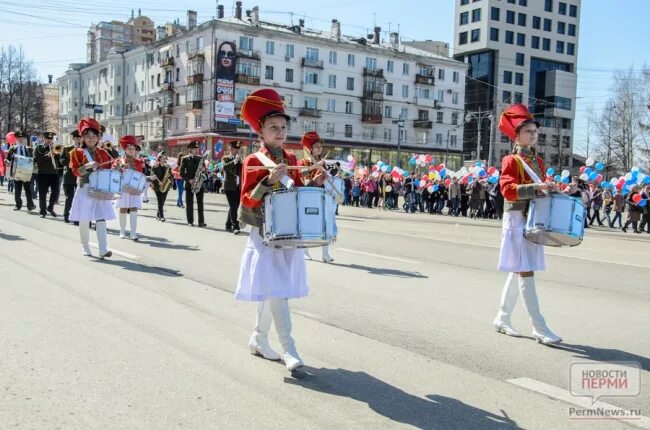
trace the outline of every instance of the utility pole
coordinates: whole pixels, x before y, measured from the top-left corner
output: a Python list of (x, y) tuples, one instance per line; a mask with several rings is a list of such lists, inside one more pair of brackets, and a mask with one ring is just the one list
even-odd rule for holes
[[(477, 160), (481, 160), (481, 155), (480, 151), (481, 147), (481, 135), (482, 121), (486, 118), (490, 118), (490, 136), (491, 134), (492, 126), (492, 122), (494, 117), (490, 111), (481, 111), (480, 106), (477, 112), (469, 112), (466, 116), (464, 121), (468, 123), (475, 119), (477, 120), (477, 143), (476, 156)], [(490, 138), (487, 161), (488, 166), (491, 166), (492, 162), (492, 139)]]
[(398, 125), (398, 132), (397, 153), (397, 164), (400, 169), (402, 168), (401, 157), (401, 147), (403, 131), (405, 120), (400, 114), (400, 118), (398, 120), (392, 121), (393, 123)]

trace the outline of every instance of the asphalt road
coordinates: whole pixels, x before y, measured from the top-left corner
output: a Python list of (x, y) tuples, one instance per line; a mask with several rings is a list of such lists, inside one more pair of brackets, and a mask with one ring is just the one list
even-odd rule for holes
[[(494, 333), (492, 326), (505, 276), (496, 271), (501, 230), (498, 222), (344, 207), (340, 210), (338, 243), (331, 247), (334, 264), (318, 262), (319, 249), (310, 251), (315, 260), (307, 262), (311, 291), (310, 297), (290, 302), (294, 313), (294, 338), (307, 367), (291, 376), (282, 365), (253, 357), (246, 351), (256, 306), (233, 300), (241, 254), (248, 235), (235, 236), (223, 231), (227, 203), (222, 195), (207, 195), (207, 229), (185, 226), (184, 210), (176, 207), (170, 195), (166, 224), (155, 221), (155, 197), (140, 214), (140, 242), (117, 238), (117, 221), (109, 222), (109, 245), (115, 256), (104, 261), (82, 256), (76, 228), (59, 219), (12, 211), (13, 197), (0, 191), (0, 251), (4, 263), (0, 292), (0, 428), (70, 429), (231, 428), (428, 428), (433, 429), (502, 428), (650, 428), (650, 373), (650, 235), (627, 234), (607, 229), (590, 229), (579, 248), (547, 248), (547, 271), (536, 275), (542, 310), (550, 327), (565, 339), (558, 347), (541, 346), (528, 337), (517, 339)], [(591, 401), (569, 394), (569, 371), (572, 363), (632, 360), (641, 364), (641, 393), (633, 397), (600, 397), (606, 408), (640, 409), (644, 417), (625, 420), (581, 419), (570, 412)], [(519, 302), (512, 322), (527, 336), (532, 328)], [(271, 342), (279, 348), (274, 332)]]

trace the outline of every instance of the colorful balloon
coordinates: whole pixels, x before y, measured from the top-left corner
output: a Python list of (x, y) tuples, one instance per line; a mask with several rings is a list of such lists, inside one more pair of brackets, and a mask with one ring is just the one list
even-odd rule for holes
[(638, 204), (643, 198), (641, 195), (642, 194), (637, 194), (633, 196), (632, 199), (633, 202)]
[(593, 166), (594, 162), (593, 158), (587, 158), (585, 162), (586, 166), (590, 166), (589, 167)]
[(10, 132), (6, 134), (5, 138), (8, 144), (11, 145), (15, 145), (16, 143), (16, 138), (14, 132)]
[(556, 171), (552, 168), (548, 168), (547, 171), (547, 175), (549, 176), (553, 176), (555, 172)]
[(602, 162), (598, 162), (597, 164), (596, 162), (595, 169), (598, 171), (602, 171), (604, 168), (604, 164)]
[(641, 199), (643, 200), (639, 201), (638, 206), (641, 207), (645, 207), (647, 204), (647, 199)]

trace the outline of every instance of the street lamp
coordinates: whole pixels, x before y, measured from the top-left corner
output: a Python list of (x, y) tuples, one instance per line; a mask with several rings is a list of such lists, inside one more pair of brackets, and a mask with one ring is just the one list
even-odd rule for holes
[(451, 129), (448, 128), (447, 131), (446, 151), (445, 154), (445, 162), (444, 160), (445, 166), (446, 166), (448, 162), (449, 144), (450, 142), (450, 133), (453, 129), (454, 131), (456, 130), (462, 126), (462, 123), (461, 125), (457, 125), (457, 126)]
[(400, 116), (401, 117), (397, 120), (392, 121), (393, 123), (398, 125), (398, 132), (397, 153), (397, 164), (400, 170), (402, 166), (400, 153), (401, 151), (401, 147), (403, 131), (405, 120), (404, 118)]
[[(478, 112), (469, 112), (465, 117), (465, 122), (470, 123), (473, 119), (477, 119), (477, 126), (478, 130), (476, 155), (477, 160), (480, 159), (481, 137), (481, 124), (484, 119), (489, 118), (490, 120), (490, 133), (492, 129), (492, 122), (494, 117), (490, 111), (481, 111), (480, 106)], [(489, 144), (487, 165), (491, 167), (492, 161), (492, 140), (490, 135)]]

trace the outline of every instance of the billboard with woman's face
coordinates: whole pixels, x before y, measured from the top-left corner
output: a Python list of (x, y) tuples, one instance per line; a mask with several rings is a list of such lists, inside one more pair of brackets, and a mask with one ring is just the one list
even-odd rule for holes
[(219, 45), (217, 56), (216, 75), (217, 82), (215, 100), (216, 100), (215, 113), (215, 119), (218, 121), (226, 121), (230, 118), (234, 118), (234, 104), (236, 68), (236, 48), (233, 42), (224, 42)]

